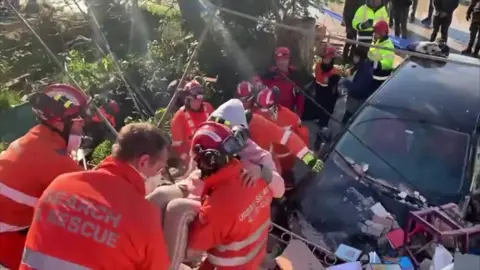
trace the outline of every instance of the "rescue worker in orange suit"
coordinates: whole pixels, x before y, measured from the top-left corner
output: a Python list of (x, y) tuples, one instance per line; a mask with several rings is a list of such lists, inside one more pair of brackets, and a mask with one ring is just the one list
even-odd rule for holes
[(171, 122), (172, 142), (172, 146), (174, 150), (179, 156), (183, 160), (184, 164), (188, 164), (189, 160), (189, 156), (188, 156), (191, 139), (198, 126), (202, 123), (206, 121), (211, 112), (213, 112), (213, 107), (209, 103), (204, 101), (203, 98), (204, 88), (195, 80), (188, 82), (183, 89), (183, 93), (185, 94), (185, 105), (180, 108), (175, 114)]
[(236, 98), (238, 98), (242, 103), (244, 108), (246, 109), (250, 109), (253, 107), (256, 94), (257, 90), (256, 92), (257, 87), (256, 87), (251, 83), (247, 81), (243, 81), (238, 84), (236, 91)]
[[(164, 213), (164, 222), (165, 238), (169, 250), (169, 254), (172, 261), (171, 269), (180, 269), (180, 264), (184, 261), (188, 240), (188, 226), (198, 214), (201, 204), (199, 200), (203, 190), (204, 184), (200, 177), (200, 170), (195, 170), (185, 179), (177, 182), (173, 185), (157, 187), (154, 191), (147, 196), (147, 199), (159, 206)], [(244, 108), (240, 100), (236, 99), (231, 99), (220, 106), (213, 112), (208, 121), (213, 121), (224, 124), (231, 128), (235, 136), (244, 147), (237, 153), (244, 168), (244, 172), (241, 177), (242, 183), (248, 187), (253, 187), (258, 180), (267, 181), (271, 193), (274, 198), (280, 198), (284, 196), (285, 188), (283, 179), (277, 171), (270, 152), (261, 148), (249, 138), (247, 129), (244, 128), (248, 126)]]
[[(336, 103), (339, 96), (338, 91), (338, 86), (340, 79), (339, 72), (334, 66), (334, 60), (336, 56), (336, 49), (333, 47), (328, 47), (324, 56), (315, 66), (315, 75), (316, 83), (310, 94), (318, 104), (326, 110), (329, 114), (333, 114)], [(328, 115), (315, 104), (311, 100), (307, 99), (305, 103), (305, 111), (302, 118), (304, 120), (317, 120), (318, 129), (328, 126), (330, 115)]]
[(39, 270), (56, 269), (60, 270), (85, 269), (169, 269), (170, 263), (164, 239), (160, 215), (157, 207), (145, 200), (145, 186), (148, 179), (156, 176), (164, 168), (168, 155), (169, 141), (157, 127), (149, 123), (135, 123), (124, 126), (121, 130), (112, 151), (112, 156), (106, 158), (94, 170), (64, 174), (56, 178), (44, 192), (38, 201), (33, 220), (25, 245), (20, 270), (34, 269)]
[[(94, 152), (95, 148), (107, 139), (111, 139), (114, 140), (115, 136), (105, 124), (103, 120), (99, 114), (95, 113), (91, 118), (90, 121), (86, 121), (84, 129), (85, 134), (91, 138), (91, 141), (86, 141), (82, 148), (85, 150), (86, 154), (85, 156), (87, 160), (90, 160)], [(99, 107), (100, 111), (115, 129), (117, 129), (117, 118), (120, 112), (120, 107), (118, 103), (114, 100), (109, 100), (107, 103)], [(123, 126), (123, 123), (119, 124)]]
[[(258, 93), (256, 100), (256, 107), (253, 112), (262, 116), (275, 124), (282, 129), (282, 137), (279, 144), (275, 143), (272, 148), (274, 157), (278, 160), (286, 185), (293, 185), (293, 169), (296, 159), (299, 158), (316, 173), (323, 169), (323, 162), (312, 154), (308, 148), (309, 142), (309, 129), (302, 125), (300, 118), (296, 114), (279, 104), (277, 104), (276, 95), (272, 89), (266, 87)], [(285, 145), (293, 134), (294, 134), (301, 138), (302, 142), (300, 152), (292, 152), (290, 148)], [(271, 136), (272, 132), (269, 130), (259, 125), (258, 129), (264, 134), (261, 136)], [(253, 133), (254, 128), (250, 127)], [(266, 129), (269, 133), (264, 133)]]
[(200, 178), (205, 184), (201, 198), (202, 203), (198, 217), (191, 223), (188, 239), (187, 258), (200, 256), (205, 252), (209, 253), (207, 257), (202, 263), (199, 269), (203, 270), (224, 269), (259, 269), (266, 253), (266, 244), (270, 225), (270, 206), (272, 199), (272, 194), (266, 181), (258, 181), (254, 187), (246, 187), (242, 185), (241, 177), (243, 166), (235, 155), (244, 147), (234, 135), (229, 127), (214, 122), (206, 122), (198, 128), (192, 140), (192, 147), (193, 157), (201, 174)]
[[(291, 54), (289, 49), (286, 47), (278, 47), (275, 52), (275, 57), (276, 65), (268, 70), (270, 71), (254, 78), (253, 81), (256, 86), (261, 83), (271, 88), (275, 86), (279, 88), (279, 104), (296, 113), (300, 117), (303, 115), (305, 98), (300, 90), (296, 88), (292, 81), (298, 86), (304, 85), (304, 79), (301, 72), (296, 68), (290, 65), (290, 58)], [(289, 78), (291, 81), (287, 80), (285, 77)]]
[(0, 264), (10, 269), (18, 269), (22, 255), (25, 239), (33, 218), (34, 208), (37, 204), (38, 199), (50, 183), (60, 174), (82, 170), (78, 165), (69, 155), (72, 151), (76, 151), (80, 147), (83, 124), (83, 117), (88, 100), (84, 93), (68, 85), (57, 84), (48, 86), (44, 92), (34, 93), (30, 98), (32, 109), (40, 121), (40, 124), (32, 128), (27, 134), (10, 144), (8, 148), (0, 157)]

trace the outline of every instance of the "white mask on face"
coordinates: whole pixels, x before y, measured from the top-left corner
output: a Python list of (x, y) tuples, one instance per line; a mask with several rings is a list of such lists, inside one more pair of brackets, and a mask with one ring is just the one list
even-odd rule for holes
[(68, 153), (71, 153), (73, 151), (77, 151), (80, 147), (82, 140), (82, 136), (73, 134), (70, 134), (68, 140), (67, 149)]
[(150, 177), (148, 177), (144, 174), (137, 170), (137, 171), (144, 180), (145, 185), (146, 195), (147, 195), (154, 191), (154, 189), (160, 185), (162, 181), (162, 177), (160, 173), (154, 176)]

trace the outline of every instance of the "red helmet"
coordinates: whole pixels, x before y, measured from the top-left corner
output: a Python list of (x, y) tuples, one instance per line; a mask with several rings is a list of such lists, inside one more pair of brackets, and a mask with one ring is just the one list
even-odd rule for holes
[(289, 48), (285, 47), (278, 47), (275, 52), (275, 58), (278, 59), (289, 59), (291, 53)]
[(198, 81), (194, 80), (193, 80), (189, 82), (188, 82), (183, 89), (183, 90), (186, 94), (185, 98), (188, 99), (192, 99), (203, 98), (204, 90), (202, 86)]
[(55, 84), (47, 87), (43, 93), (39, 92), (30, 96), (29, 100), (32, 105), (33, 112), (41, 119), (45, 121), (62, 121), (82, 117), (86, 112), (89, 99), (82, 91), (69, 85), (61, 84)]
[(254, 87), (250, 82), (246, 81), (242, 81), (237, 87), (236, 92), (238, 98), (244, 101), (248, 101), (252, 99), (253, 98), (255, 93), (254, 88)]
[(204, 172), (210, 172), (218, 169), (224, 166), (228, 163), (230, 157), (239, 152), (244, 146), (244, 142), (234, 135), (232, 129), (220, 123), (207, 121), (200, 125), (193, 136), (191, 144), (191, 150), (193, 154), (193, 158), (197, 163), (198, 168)]
[(265, 87), (261, 90), (259, 92), (256, 99), (256, 105), (262, 110), (267, 110), (271, 108), (277, 104), (276, 99), (276, 95), (274, 91), (268, 87), (264, 86)]
[(389, 26), (387, 22), (383, 20), (379, 21), (374, 25), (374, 33), (380, 34), (383, 35), (387, 35), (389, 32)]
[[(120, 111), (120, 107), (116, 101), (114, 100), (110, 100), (107, 104), (103, 105), (99, 108), (100, 111), (114, 127), (116, 126), (115, 115), (117, 115)], [(102, 120), (102, 119), (96, 112), (92, 118), (93, 121), (98, 123), (103, 121)]]
[(336, 48), (332, 46), (328, 46), (325, 51), (325, 53), (324, 57), (333, 58), (335, 58), (337, 52)]

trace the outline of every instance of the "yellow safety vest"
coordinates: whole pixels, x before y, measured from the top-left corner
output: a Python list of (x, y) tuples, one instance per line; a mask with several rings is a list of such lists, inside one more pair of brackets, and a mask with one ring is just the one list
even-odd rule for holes
[[(395, 58), (395, 53), (389, 50), (379, 49), (371, 47), (368, 53), (368, 58), (374, 61), (374, 65), (373, 78), (376, 80), (384, 81), (388, 78), (392, 71)], [(374, 45), (385, 47), (391, 49), (395, 48), (393, 43), (390, 38), (389, 38), (381, 42), (377, 41)], [(377, 64), (380, 63), (380, 65)]]
[(359, 41), (370, 42), (372, 41), (373, 27), (365, 29), (359, 29), (359, 25), (367, 20), (372, 19), (374, 25), (379, 21), (383, 20), (388, 22), (389, 18), (388, 12), (385, 6), (382, 7), (375, 11), (367, 5), (361, 5), (357, 10), (353, 19), (352, 24), (353, 28), (358, 31), (357, 40)]

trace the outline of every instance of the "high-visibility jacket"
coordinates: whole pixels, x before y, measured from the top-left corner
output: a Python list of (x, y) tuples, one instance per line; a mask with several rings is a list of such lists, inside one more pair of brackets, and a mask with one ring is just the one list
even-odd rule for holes
[(175, 114), (171, 122), (172, 143), (172, 147), (176, 152), (185, 162), (188, 161), (188, 156), (190, 149), (191, 139), (197, 128), (201, 124), (207, 120), (209, 116), (213, 111), (213, 107), (207, 102), (203, 102), (202, 108), (198, 111), (189, 110), (183, 105)]
[(190, 224), (189, 241), (189, 249), (197, 251), (207, 251), (208, 256), (201, 266), (200, 270), (227, 269), (260, 269), (260, 265), (265, 255), (269, 229), (271, 225), (270, 218), (270, 206), (272, 199), (272, 194), (267, 184), (263, 181), (258, 181), (253, 188), (245, 187), (240, 180), (243, 166), (238, 160), (234, 159), (231, 163), (214, 174), (204, 179), (205, 186), (202, 198), (202, 205), (198, 217)]
[(40, 198), (36, 208), (34, 220), (28, 233), (20, 270), (33, 269), (39, 270), (56, 269), (68, 270), (91, 269), (169, 269), (170, 261), (164, 239), (160, 213), (157, 207), (145, 200), (145, 185), (143, 177), (128, 163), (108, 156), (95, 170), (64, 174), (55, 179)]
[[(278, 105), (276, 116), (269, 111), (263, 111), (257, 108), (253, 112), (259, 114), (278, 125), (279, 127), (284, 129), (283, 139), (282, 142), (286, 141), (294, 134), (301, 138), (303, 145), (301, 152), (296, 154), (289, 149), (284, 143), (274, 144), (272, 149), (274, 157), (278, 159), (283, 172), (287, 171), (292, 169), (295, 163), (296, 158), (300, 158), (308, 152), (309, 138), (309, 131), (307, 127), (303, 126), (299, 117), (294, 113), (288, 109), (280, 105)], [(270, 131), (264, 135), (266, 136), (270, 136)]]
[(64, 173), (82, 170), (77, 164), (67, 153), (65, 140), (60, 135), (44, 125), (37, 125), (26, 134), (9, 145), (8, 149), (0, 156), (0, 263), (11, 269), (17, 269), (21, 259), (26, 232), (32, 221), (35, 206), (40, 196), (51, 182), (58, 176)]
[[(385, 81), (389, 76), (392, 72), (395, 58), (395, 54), (394, 51), (379, 49), (371, 47), (368, 53), (368, 57), (373, 60), (373, 78), (378, 81)], [(394, 45), (390, 38), (386, 38), (385, 40), (376, 42), (375, 45), (384, 47), (394, 49)]]
[(331, 69), (327, 71), (323, 71), (321, 67), (322, 62), (320, 60), (315, 66), (315, 75), (316, 83), (319, 85), (323, 87), (328, 87), (329, 85), (329, 81), (330, 77), (331, 77), (338, 74), (338, 70), (334, 67)]
[[(357, 40), (361, 42), (371, 43), (373, 39), (373, 27), (377, 22), (382, 20), (389, 22), (389, 17), (388, 13), (387, 8), (383, 5), (379, 8), (375, 10), (365, 4), (359, 7), (356, 11), (352, 23), (353, 28), (357, 30)], [(374, 20), (373, 21), (372, 27), (363, 29), (360, 25), (370, 19)]]

